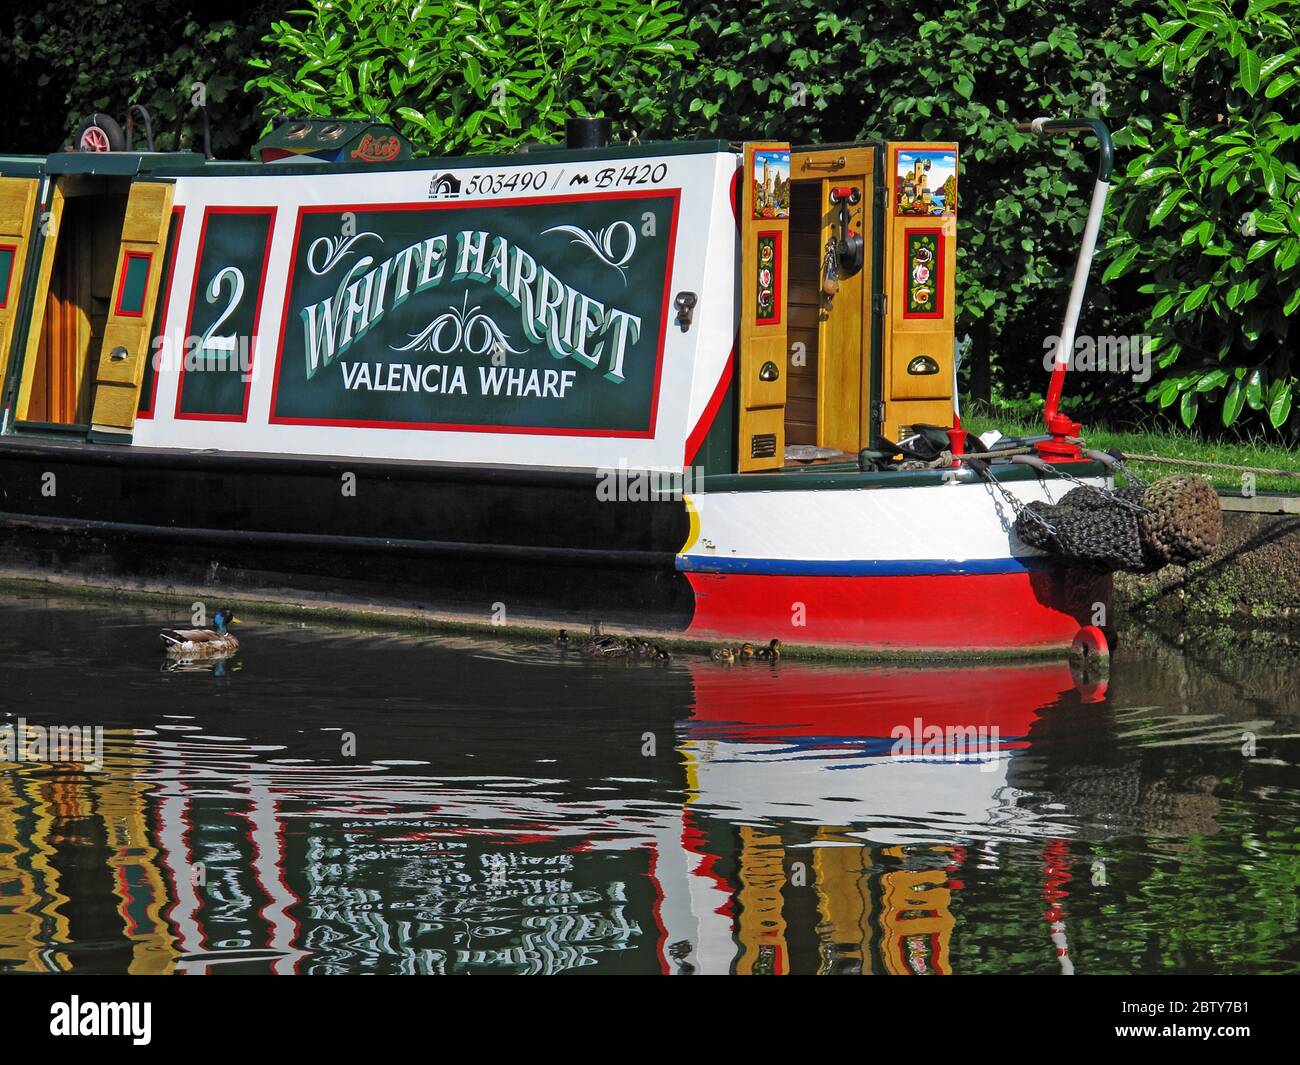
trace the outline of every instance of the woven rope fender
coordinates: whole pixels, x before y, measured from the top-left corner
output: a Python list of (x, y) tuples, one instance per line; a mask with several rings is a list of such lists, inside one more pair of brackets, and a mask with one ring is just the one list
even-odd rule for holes
[[(1106, 494), (1091, 488), (1077, 487), (1068, 492), (1054, 505), (1035, 501), (1028, 504), (1015, 523), (1016, 534), (1024, 543), (1078, 563), (1107, 569), (1146, 572), (1163, 564), (1145, 558), (1136, 513)], [(1126, 488), (1114, 494), (1131, 505), (1140, 502), (1141, 489)], [(1051, 529), (1045, 528), (1035, 517), (1043, 519)]]
[[(1030, 502), (1016, 519), (1015, 532), (1023, 543), (1077, 563), (1137, 573), (1149, 573), (1170, 564), (1187, 565), (1212, 553), (1222, 537), (1222, 516), (1217, 495), (1206, 478), (1175, 475), (1144, 488), (1129, 486), (1108, 494), (1097, 489), (1078, 486), (1064, 495), (1057, 504)], [(1132, 508), (1140, 506), (1146, 511), (1141, 513)]]
[(1224, 531), (1219, 498), (1208, 480), (1200, 476), (1180, 475), (1162, 479), (1148, 486), (1142, 496), (1142, 505), (1148, 511), (1139, 517), (1139, 529), (1144, 549), (1160, 565), (1171, 564), (1186, 565), (1209, 556), (1219, 544)]

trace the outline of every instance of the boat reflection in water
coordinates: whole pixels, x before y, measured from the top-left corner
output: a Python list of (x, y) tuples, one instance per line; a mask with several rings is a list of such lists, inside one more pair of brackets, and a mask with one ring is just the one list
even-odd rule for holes
[[(405, 716), (317, 707), (311, 729), (291, 713), (274, 722), (205, 703), (197, 714), (156, 713), (153, 725), (109, 728), (105, 772), (9, 764), (0, 777), (0, 970), (53, 971), (346, 973), (585, 972), (748, 973), (824, 972), (951, 973), (962, 891), (1007, 889), (1017, 913), (1010, 951), (1036, 959), (1035, 971), (1069, 971), (1070, 843), (1086, 834), (1056, 798), (1033, 792), (1064, 756), (1065, 744), (1035, 750), (1042, 729), (1069, 729), (1072, 766), (1105, 747), (1104, 685), (1079, 687), (1063, 663), (964, 668), (867, 668), (793, 663), (721, 666), (699, 660), (656, 667), (537, 654), (531, 663), (506, 663), (464, 642), (454, 666), (471, 693), (480, 670), (529, 667), (538, 704), (582, 706), (587, 687), (624, 702), (622, 718), (546, 713), (538, 721), (471, 705), (432, 740)], [(251, 663), (208, 682), (237, 691), (255, 671)], [(368, 759), (338, 757), (358, 735)]]

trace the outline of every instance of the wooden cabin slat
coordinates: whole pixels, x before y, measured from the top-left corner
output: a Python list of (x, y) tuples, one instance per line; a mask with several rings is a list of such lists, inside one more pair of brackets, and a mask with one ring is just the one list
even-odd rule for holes
[(32, 317), (27, 332), (21, 366), (21, 376), (15, 413), (18, 420), (47, 420), (48, 393), (42, 387), (40, 399), (33, 403), (34, 384), (37, 379), (37, 367), (42, 351), (49, 358), (49, 346), (45, 339), (44, 317), (46, 312), (57, 249), (57, 235), (63, 220), (65, 199), (61, 179), (52, 185), (49, 200), (41, 206), (46, 234), (41, 249), (36, 278)]
[(10, 248), (9, 276), (4, 291), (0, 293), (0, 300), (4, 305), (0, 309), (0, 382), (5, 379), (20, 304), (31, 231), (35, 220), (35, 206), (38, 189), (38, 178), (0, 177), (0, 244)]
[[(97, 388), (92, 420), (93, 426), (101, 431), (129, 430), (134, 426), (141, 384), (153, 350), (151, 334), (159, 292), (167, 233), (170, 224), (174, 184), (140, 182), (133, 185), (129, 194), (116, 263), (109, 312), (106, 320), (97, 375)], [(141, 310), (139, 314), (120, 313), (118, 307), (126, 260), (132, 254), (150, 256)], [(114, 352), (125, 353), (125, 357), (114, 359)]]
[[(790, 218), (754, 218), (755, 155), (760, 151), (790, 151), (788, 142), (761, 142), (744, 144), (740, 217), (741, 239), (741, 317), (738, 373), (740, 399), (738, 469), (743, 471), (778, 468), (784, 464), (786, 387), (789, 370), (788, 336), (789, 315), (787, 303), (789, 279)], [(757, 315), (760, 236), (775, 233), (780, 245), (777, 253), (776, 322), (759, 322)], [(759, 377), (762, 366), (771, 361), (777, 368), (777, 380), (765, 381)], [(771, 445), (764, 457), (754, 457), (755, 442), (760, 438)]]
[[(888, 316), (885, 327), (882, 396), (885, 407), (883, 434), (894, 439), (904, 434), (903, 429), (919, 423), (951, 425), (953, 414), (953, 336), (955, 325), (956, 239), (956, 216), (897, 216), (898, 152), (908, 150), (958, 152), (955, 142), (891, 142), (886, 146), (887, 224), (883, 288), (887, 295)], [(942, 255), (937, 265), (945, 290), (941, 317), (915, 318), (905, 316), (907, 293), (907, 230), (935, 232), (942, 235)], [(907, 375), (906, 368), (911, 359), (922, 353), (931, 355), (939, 365), (939, 373), (926, 376)]]

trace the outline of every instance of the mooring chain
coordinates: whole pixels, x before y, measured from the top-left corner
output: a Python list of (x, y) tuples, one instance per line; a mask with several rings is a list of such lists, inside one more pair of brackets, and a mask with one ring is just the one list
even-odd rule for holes
[(977, 463), (970, 463), (971, 468), (1009, 504), (1017, 521), (1022, 515), (1027, 515), (1029, 519), (1041, 526), (1051, 538), (1055, 538), (1057, 534), (1054, 527), (1034, 509), (1025, 507), (1016, 496), (1000, 483), (994, 474), (983, 462)]
[(1089, 490), (1100, 495), (1112, 503), (1139, 515), (1150, 514), (1149, 509), (1137, 503), (1132, 502), (1118, 495), (1117, 491), (1088, 483), (1052, 465), (1051, 470), (1054, 475), (1078, 486)]

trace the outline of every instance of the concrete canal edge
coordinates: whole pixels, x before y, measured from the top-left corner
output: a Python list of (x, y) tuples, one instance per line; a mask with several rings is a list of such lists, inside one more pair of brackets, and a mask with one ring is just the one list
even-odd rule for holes
[(1152, 622), (1167, 631), (1175, 627), (1198, 629), (1248, 621), (1251, 636), (1300, 631), (1300, 496), (1272, 494), (1247, 497), (1221, 495), (1224, 523), (1224, 539), (1212, 557), (1184, 568), (1172, 566), (1150, 575), (1115, 574), (1115, 598), (1120, 630)]

